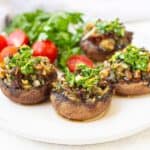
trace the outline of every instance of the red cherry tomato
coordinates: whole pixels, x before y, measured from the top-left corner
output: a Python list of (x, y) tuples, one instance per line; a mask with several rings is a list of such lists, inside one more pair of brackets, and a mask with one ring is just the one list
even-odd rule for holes
[(87, 66), (92, 68), (94, 65), (92, 61), (93, 60), (91, 60), (87, 57), (84, 55), (74, 55), (72, 56), (68, 59), (67, 64), (68, 67), (71, 72), (75, 72), (76, 68), (78, 64), (82, 64), (87, 65)]
[(0, 63), (3, 62), (3, 59), (0, 53)]
[(52, 64), (54, 62), (57, 57), (58, 53), (58, 51), (56, 45), (52, 42), (48, 40), (43, 40), (45, 41), (36, 41), (38, 42), (34, 43), (33, 48), (33, 55), (36, 56), (44, 56), (48, 57)]
[(8, 46), (2, 50), (0, 54), (0, 58), (1, 62), (5, 57), (9, 56), (7, 57), (12, 56), (16, 53), (17, 53), (18, 49), (16, 47), (12, 46)]
[(7, 46), (7, 42), (6, 38), (2, 35), (0, 35), (0, 51)]
[(25, 32), (19, 29), (17, 29), (13, 32), (9, 34), (11, 35), (8, 36), (8, 44), (11, 45), (18, 47), (25, 44), (27, 45), (29, 43), (29, 39)]

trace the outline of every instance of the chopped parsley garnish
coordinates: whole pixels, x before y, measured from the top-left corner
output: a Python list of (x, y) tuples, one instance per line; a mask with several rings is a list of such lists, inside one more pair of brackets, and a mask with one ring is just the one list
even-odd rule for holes
[(21, 46), (19, 52), (15, 54), (12, 58), (8, 58), (7, 62), (8, 66), (10, 69), (16, 67), (18, 67), (20, 70), (22, 74), (26, 75), (30, 74), (34, 74), (35, 72), (35, 67), (34, 69), (35, 64), (40, 62), (41, 59), (38, 57), (32, 57), (32, 51), (30, 47), (26, 46), (22, 46), (22, 48)]
[(98, 68), (90, 68), (85, 65), (79, 65), (77, 71), (75, 73), (71, 73), (68, 69), (66, 69), (65, 76), (66, 81), (68, 82), (69, 86), (74, 87), (84, 88), (88, 90), (90, 90), (93, 86), (97, 85), (97, 84), (99, 81), (100, 80), (99, 73), (100, 68), (96, 67)]
[(148, 64), (150, 59), (150, 55), (147, 51), (143, 51), (143, 49), (135, 47), (135, 46), (130, 45), (126, 48), (125, 49), (125, 50), (118, 52), (112, 56), (111, 60), (114, 62), (114, 61), (119, 60), (123, 61), (127, 64), (130, 65), (133, 70), (137, 70), (146, 71), (147, 69)]
[(61, 12), (48, 13), (41, 10), (35, 10), (37, 11), (17, 15), (17, 16), (13, 18), (12, 22), (6, 27), (5, 32), (9, 33), (13, 31), (17, 28), (19, 28), (26, 32), (29, 37), (31, 46), (35, 41), (40, 40), (44, 40), (48, 39), (52, 41), (56, 44), (59, 49), (59, 55), (57, 60), (57, 64), (60, 69), (64, 70), (65, 66), (66, 66), (66, 62), (69, 57), (74, 54), (78, 54), (82, 53), (82, 52), (79, 46), (79, 43), (82, 36), (82, 26), (83, 22), (82, 15), (81, 13)]
[(104, 34), (107, 33), (114, 33), (118, 36), (119, 36), (123, 37), (125, 34), (125, 28), (122, 24), (122, 22), (121, 24), (118, 18), (110, 22), (103, 21), (99, 20), (96, 22), (96, 26), (100, 33)]

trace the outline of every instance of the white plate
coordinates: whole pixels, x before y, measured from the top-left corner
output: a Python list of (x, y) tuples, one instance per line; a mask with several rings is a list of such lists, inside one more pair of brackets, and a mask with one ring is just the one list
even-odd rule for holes
[[(150, 127), (150, 98), (149, 100), (150, 95), (135, 97), (124, 98), (122, 97), (113, 97), (112, 105), (109, 110), (107, 115), (101, 119), (90, 122), (74, 122), (66, 120), (57, 115), (49, 103), (33, 106), (22, 106), (18, 104), (12, 102), (8, 99), (0, 92), (0, 126), (8, 130), (25, 137), (34, 140), (51, 143), (74, 145), (89, 144), (100, 143), (110, 141), (129, 136), (147, 128)], [(150, 35), (150, 31), (149, 29), (150, 23), (146, 23), (132, 24), (127, 25), (128, 29), (132, 30), (136, 32), (134, 38), (135, 38), (134, 42), (140, 46), (145, 46), (150, 48), (150, 42), (149, 44)]]

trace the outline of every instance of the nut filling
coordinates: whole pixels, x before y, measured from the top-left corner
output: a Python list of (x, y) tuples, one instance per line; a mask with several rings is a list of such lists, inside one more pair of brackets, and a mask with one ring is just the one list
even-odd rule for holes
[(103, 81), (100, 80), (99, 75), (99, 69), (97, 68), (89, 68), (84, 65), (79, 65), (77, 70), (75, 74), (71, 73), (68, 71), (66, 72), (66, 76), (60, 80), (54, 83), (53, 84), (53, 88), (54, 86), (53, 92), (57, 92), (57, 93), (62, 95), (68, 99), (66, 100), (70, 100), (70, 101), (79, 103), (82, 102), (86, 104), (94, 104), (99, 101), (105, 101), (111, 94), (111, 89), (107, 82)]
[[(81, 47), (91, 59), (98, 61), (102, 61), (106, 59), (111, 56), (114, 52), (120, 50), (124, 48), (129, 44), (131, 43), (132, 39), (132, 32), (129, 32), (125, 30), (125, 28), (122, 23), (119, 22), (119, 19), (117, 19), (110, 22), (102, 21), (103, 20), (98, 20), (94, 23), (90, 23), (85, 26), (84, 33), (83, 37), (80, 44)], [(101, 57), (97, 55), (102, 55)], [(107, 56), (105, 56), (106, 54)], [(96, 54), (93, 54), (94, 53)]]
[(53, 76), (55, 76), (54, 78), (56, 78), (56, 72), (54, 66), (51, 64), (50, 63), (49, 59), (45, 57), (33, 57), (31, 53), (31, 49), (29, 47), (25, 46), (21, 47), (19, 52), (11, 58), (5, 58), (4, 62), (0, 63), (0, 78), (8, 87), (16, 89), (20, 89), (29, 90), (34, 87), (40, 87), (52, 81)]
[(124, 82), (129, 83), (133, 82), (146, 81), (148, 86), (150, 85), (150, 53), (144, 49), (135, 47), (135, 46), (130, 45), (122, 51), (118, 52), (112, 56), (112, 58), (105, 62), (104, 62), (102, 71), (100, 73), (101, 78), (106, 79), (112, 83)]

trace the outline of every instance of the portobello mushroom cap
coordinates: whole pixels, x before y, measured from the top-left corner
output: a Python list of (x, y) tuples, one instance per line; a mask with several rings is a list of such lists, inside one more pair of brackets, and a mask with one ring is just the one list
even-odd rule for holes
[(1, 90), (4, 94), (6, 96), (11, 100), (17, 103), (23, 104), (26, 105), (31, 105), (40, 103), (45, 101), (49, 99), (49, 95), (51, 90), (51, 82), (56, 80), (57, 76), (57, 74), (58, 73), (54, 72), (49, 76), (49, 81), (44, 85), (40, 87), (34, 87), (28, 90), (12, 88), (13, 87), (9, 87), (2, 81), (4, 80), (0, 80), (0, 86)]
[(121, 82), (114, 84), (114, 89), (116, 94), (122, 96), (128, 96), (137, 95), (141, 95), (150, 93), (150, 87), (148, 87), (148, 82), (144, 81), (139, 81), (141, 82), (133, 82), (129, 83), (125, 82)]
[[(129, 44), (131, 43), (132, 39), (132, 37), (133, 33), (131, 32), (126, 31), (124, 37), (120, 37), (116, 42), (113, 50), (109, 51), (110, 50), (105, 50), (104, 48), (100, 47), (98, 43), (99, 43), (103, 40), (111, 39), (115, 41), (115, 39), (114, 35), (110, 34), (111, 35), (101, 36), (101, 35), (97, 37), (90, 37), (84, 40), (81, 40), (80, 45), (81, 49), (83, 49), (87, 56), (93, 60), (96, 61), (102, 61), (106, 60), (112, 56), (115, 52), (124, 48)], [(117, 43), (118, 41), (118, 45)]]
[(57, 113), (66, 118), (71, 120), (82, 121), (94, 118), (95, 117), (100, 115), (101, 117), (105, 114), (109, 107), (111, 103), (111, 95), (106, 96), (104, 99), (93, 104), (87, 104), (83, 102), (74, 102), (70, 100), (69, 99), (69, 98), (65, 96), (60, 93), (55, 92), (51, 92), (51, 96), (50, 97), (52, 104), (52, 106), (56, 109)]

